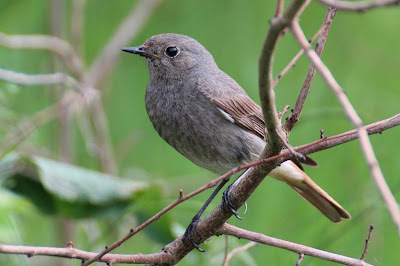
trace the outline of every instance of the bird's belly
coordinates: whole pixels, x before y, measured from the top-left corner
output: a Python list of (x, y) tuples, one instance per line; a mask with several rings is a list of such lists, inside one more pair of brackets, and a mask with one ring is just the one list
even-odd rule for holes
[(189, 117), (185, 118), (185, 114), (178, 117), (174, 117), (170, 114), (159, 117), (152, 117), (149, 115), (154, 127), (162, 138), (179, 152), (194, 163), (199, 166), (215, 173), (222, 174), (234, 168), (257, 160), (265, 145), (264, 141), (255, 135), (244, 130), (235, 124), (232, 123), (219, 117), (207, 116), (208, 119), (198, 117), (194, 119)]

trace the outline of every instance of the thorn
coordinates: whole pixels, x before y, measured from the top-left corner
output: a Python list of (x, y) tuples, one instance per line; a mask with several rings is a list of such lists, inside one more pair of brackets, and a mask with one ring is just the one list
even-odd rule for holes
[(179, 191), (179, 199), (182, 199), (184, 195), (183, 196), (183, 191), (181, 188)]

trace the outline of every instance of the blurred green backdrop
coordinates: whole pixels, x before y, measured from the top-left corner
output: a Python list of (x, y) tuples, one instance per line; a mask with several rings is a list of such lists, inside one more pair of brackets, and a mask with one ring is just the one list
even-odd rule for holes
[[(198, 168), (167, 145), (152, 128), (145, 111), (144, 98), (148, 75), (144, 59), (121, 52), (119, 60), (100, 87), (109, 127), (113, 147), (120, 177), (148, 180), (156, 192), (149, 192), (133, 203), (130, 210), (110, 217), (96, 216), (83, 219), (69, 219), (59, 215), (43, 215), (31, 202), (4, 189), (0, 189), (0, 238), (4, 244), (51, 246), (63, 246), (71, 239), (78, 249), (98, 251), (115, 241), (144, 219), (175, 199), (180, 188), (187, 194), (216, 176)], [(366, 261), (375, 265), (400, 265), (400, 243), (398, 233), (370, 176), (358, 143), (355, 141), (311, 156), (319, 162), (320, 168), (306, 168), (307, 172), (314, 180), (351, 213), (353, 219), (334, 225), (284, 184), (267, 178), (248, 201), (249, 210), (242, 222), (232, 218), (230, 222), (246, 229), (351, 257), (361, 257), (370, 223), (375, 226)], [(399, 112), (400, 54), (399, 8), (387, 8), (367, 12), (363, 14), (338, 12), (334, 20), (322, 58), (346, 92), (365, 124), (384, 119)], [(268, 27), (268, 20), (274, 15), (275, 1), (210, 1), (165, 0), (157, 9), (132, 42), (124, 46), (138, 46), (152, 35), (168, 32), (181, 33), (195, 38), (211, 52), (221, 69), (230, 75), (259, 103), (257, 81), (258, 58)], [(51, 34), (51, 20), (52, 5), (59, 4), (56, 19), (60, 24), (62, 38), (70, 41), (72, 1), (51, 0), (2, 0), (0, 4), (0, 32), (8, 34)], [(336, 99), (322, 79), (316, 74), (301, 120), (291, 135), (291, 143), (295, 146), (317, 140), (321, 129), (330, 136), (352, 129)], [(86, 67), (91, 64), (137, 1), (119, 0), (90, 0), (85, 4), (82, 52)], [(1, 138), (24, 119), (56, 102), (59, 97), (55, 89), (48, 86), (22, 86), (0, 81), (0, 100)], [(119, 253), (156, 253), (177, 234), (181, 234), (193, 216), (211, 192), (207, 191), (172, 210), (169, 215), (148, 228), (146, 233), (140, 233), (115, 251)], [(371, 137), (378, 160), (395, 197), (400, 201), (399, 127)], [(48, 73), (53, 71), (54, 59), (50, 52), (33, 50), (16, 50), (0, 47), (0, 67), (26, 73)], [(17, 149), (29, 154), (36, 154), (60, 160), (60, 127), (56, 120), (37, 129)], [(257, 245), (246, 252), (240, 253), (232, 260), (231, 265), (293, 265), (297, 260), (297, 254), (267, 246)], [(275, 88), (278, 111), (288, 104), (293, 106), (309, 65), (307, 58), (303, 57)], [(215, 237), (205, 245), (206, 253), (192, 252), (182, 261), (182, 265), (217, 265), (222, 263), (225, 239), (221, 237)], [(87, 151), (84, 138), (75, 121), (72, 130), (73, 164), (94, 170), (101, 170), (96, 158)], [(301, 25), (310, 38), (319, 29), (327, 9), (314, 1), (301, 17)], [(299, 47), (289, 32), (281, 41), (275, 57), (274, 73), (275, 77), (298, 51)], [(0, 265), (32, 265), (55, 264), (64, 261), (69, 265), (79, 265), (81, 262), (54, 258), (1, 255)], [(334, 264), (307, 256), (303, 263), (307, 265), (329, 265)], [(248, 242), (229, 238), (229, 249)], [(220, 203), (216, 200), (213, 207)]]

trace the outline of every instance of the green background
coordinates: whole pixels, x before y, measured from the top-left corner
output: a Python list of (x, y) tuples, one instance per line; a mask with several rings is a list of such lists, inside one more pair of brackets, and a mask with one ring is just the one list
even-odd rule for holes
[[(143, 219), (174, 200), (180, 188), (187, 194), (217, 176), (194, 165), (166, 144), (156, 133), (147, 117), (144, 105), (144, 96), (149, 74), (142, 58), (121, 52), (118, 62), (100, 87), (118, 167), (118, 176), (135, 179), (144, 177), (162, 194), (150, 193), (133, 204), (132, 211), (114, 218), (96, 216), (84, 219), (67, 219), (60, 215), (44, 215), (31, 202), (4, 189), (0, 190), (0, 238), (4, 244), (51, 246), (63, 246), (71, 239), (77, 248), (90, 251), (97, 251), (117, 240)], [(375, 226), (366, 261), (375, 265), (397, 265), (400, 261), (400, 245), (398, 233), (371, 177), (357, 141), (311, 155), (320, 164), (319, 168), (306, 168), (308, 175), (352, 214), (352, 219), (338, 224), (333, 224), (284, 184), (267, 178), (248, 201), (249, 209), (242, 222), (231, 217), (230, 223), (249, 230), (355, 258), (361, 257), (370, 224)], [(399, 112), (400, 51), (399, 8), (386, 8), (362, 13), (338, 12), (333, 22), (323, 54), (323, 59), (366, 124), (387, 118)], [(138, 46), (151, 36), (161, 33), (172, 32), (188, 35), (198, 40), (212, 53), (219, 67), (235, 79), (258, 104), (258, 60), (268, 27), (268, 21), (274, 15), (275, 1), (209, 1), (170, 0), (162, 3), (132, 42), (125, 46)], [(352, 129), (337, 100), (323, 80), (317, 73), (300, 122), (292, 132), (290, 140), (293, 147), (318, 139), (322, 128), (328, 137)], [(137, 1), (117, 0), (91, 0), (86, 3), (84, 23), (83, 54), (85, 64), (89, 67)], [(1, 138), (24, 119), (58, 100), (53, 88), (46, 86), (29, 87), (0, 82)], [(0, 4), (0, 32), (8, 34), (50, 34), (51, 1), (3, 0)], [(395, 128), (371, 137), (378, 161), (395, 197), (400, 200), (399, 128)], [(51, 72), (52, 54), (46, 51), (16, 50), (0, 47), (0, 67), (30, 74)], [(54, 160), (60, 160), (59, 122), (52, 121), (34, 132), (18, 149), (26, 153), (44, 155)], [(231, 265), (294, 265), (298, 258), (297, 254), (268, 246), (259, 245), (239, 254), (231, 261)], [(303, 56), (275, 88), (278, 111), (288, 104), (293, 106), (309, 65), (308, 59)], [(154, 234), (156, 226), (150, 226), (146, 233), (140, 233), (115, 251), (129, 254), (158, 252), (170, 239), (166, 229), (159, 234)], [(211, 192), (207, 191), (173, 209), (168, 217), (173, 235), (180, 234)], [(194, 251), (181, 261), (182, 265), (217, 265), (222, 263), (225, 239), (221, 237), (215, 237), (204, 246), (208, 253)], [(73, 122), (74, 164), (94, 170), (101, 170), (97, 159), (87, 152), (81, 132)], [(299, 21), (307, 37), (311, 37), (321, 25), (327, 8), (313, 1)], [(299, 50), (299, 46), (289, 32), (280, 43), (275, 56), (274, 77), (278, 74)], [(77, 266), (81, 262), (54, 258), (0, 255), (0, 263), (6, 265), (28, 265), (55, 264), (61, 261)], [(63, 24), (63, 39), (70, 39), (71, 17), (71, 1), (60, 1), (65, 8), (58, 17)], [(331, 265), (332, 263), (306, 256), (303, 265)], [(245, 244), (249, 241), (229, 238), (229, 248)], [(134, 211), (140, 204), (150, 210), (144, 216)], [(219, 205), (219, 198), (211, 206)], [(71, 233), (65, 232), (67, 228), (73, 228)], [(155, 223), (164, 223), (166, 218)]]

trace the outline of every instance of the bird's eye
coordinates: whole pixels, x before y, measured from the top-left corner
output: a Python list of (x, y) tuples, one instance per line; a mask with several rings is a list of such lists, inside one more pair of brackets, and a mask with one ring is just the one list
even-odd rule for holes
[(172, 58), (176, 56), (178, 54), (179, 50), (177, 47), (171, 46), (172, 47), (168, 47), (165, 51), (165, 52), (167, 55), (168, 56)]

